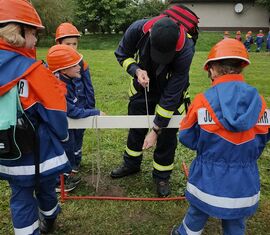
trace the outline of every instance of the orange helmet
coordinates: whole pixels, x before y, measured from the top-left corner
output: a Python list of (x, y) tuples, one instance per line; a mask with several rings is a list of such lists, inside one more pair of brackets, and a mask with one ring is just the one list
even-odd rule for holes
[(80, 54), (75, 50), (69, 46), (60, 44), (51, 47), (48, 52), (47, 57), (47, 61), (49, 69), (54, 73), (60, 70), (64, 69), (69, 68), (78, 64), (82, 59), (82, 55)]
[(14, 22), (21, 23), (27, 25), (33, 26), (39, 28), (44, 28), (44, 27), (38, 14), (34, 7), (26, 0), (0, 0), (0, 23), (5, 23)]
[(207, 61), (205, 62), (204, 66), (204, 70), (208, 71), (208, 63), (212, 61), (216, 61), (226, 59), (238, 59), (243, 61), (242, 66), (243, 67), (244, 67), (250, 64), (249, 57), (248, 53), (244, 45), (239, 41), (235, 39), (231, 39), (227, 38), (222, 40), (212, 47), (208, 55)]
[(67, 22), (65, 23), (60, 24), (56, 30), (55, 41), (56, 41), (62, 38), (67, 37), (79, 37), (81, 36), (79, 32), (75, 26), (72, 24)]
[(237, 35), (241, 35), (241, 31), (237, 31), (236, 33)]

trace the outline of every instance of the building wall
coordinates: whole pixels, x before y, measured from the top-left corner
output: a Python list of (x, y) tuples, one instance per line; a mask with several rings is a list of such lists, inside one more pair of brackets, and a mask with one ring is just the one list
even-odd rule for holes
[(210, 3), (203, 2), (201, 3), (183, 3), (188, 7), (197, 14), (200, 18), (200, 28), (206, 30), (227, 30), (238, 29), (236, 30), (252, 29), (256, 30), (261, 28), (267, 30), (269, 29), (270, 14), (267, 9), (257, 5), (253, 5), (252, 3), (243, 3), (244, 8), (242, 12), (237, 14), (234, 10), (235, 3), (231, 2), (225, 3), (216, 3), (218, 2)]

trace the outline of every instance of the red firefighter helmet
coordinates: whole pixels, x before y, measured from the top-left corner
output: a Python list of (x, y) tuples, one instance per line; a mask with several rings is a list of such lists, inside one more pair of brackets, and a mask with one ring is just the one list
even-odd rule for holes
[(51, 47), (48, 52), (47, 57), (47, 61), (49, 69), (54, 73), (60, 70), (65, 69), (77, 65), (82, 59), (84, 57), (75, 50), (69, 46), (60, 44)]
[(79, 37), (81, 36), (78, 30), (73, 24), (66, 22), (61, 24), (60, 24), (56, 30), (55, 41), (56, 41), (62, 38), (69, 37)]
[(39, 28), (45, 28), (42, 24), (41, 20), (37, 12), (30, 2), (26, 0), (0, 0), (0, 23), (7, 23), (14, 22), (32, 26)]
[(244, 45), (239, 41), (235, 39), (232, 39), (228, 38), (222, 40), (212, 47), (208, 55), (207, 61), (206, 61), (204, 65), (204, 68), (207, 72), (208, 68), (208, 63), (212, 61), (216, 61), (226, 59), (238, 59), (242, 61), (242, 67), (244, 67), (250, 64), (249, 57), (248, 53)]

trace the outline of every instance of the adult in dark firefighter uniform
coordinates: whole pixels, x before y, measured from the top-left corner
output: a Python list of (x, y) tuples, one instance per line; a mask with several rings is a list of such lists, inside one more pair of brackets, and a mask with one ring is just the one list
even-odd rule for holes
[(130, 129), (126, 147), (123, 157), (124, 161), (122, 165), (111, 172), (111, 178), (121, 178), (139, 172), (143, 154), (143, 149), (147, 149), (155, 145), (153, 164), (153, 175), (157, 188), (158, 195), (162, 197), (170, 194), (169, 179), (174, 166), (174, 157), (177, 144), (176, 134), (178, 129), (171, 129), (167, 127), (173, 114), (183, 113), (183, 107), (184, 95), (189, 85), (189, 72), (190, 66), (194, 53), (194, 44), (191, 38), (187, 35), (183, 29), (168, 17), (164, 17), (156, 21), (143, 19), (135, 22), (127, 29), (115, 53), (117, 59), (120, 64), (132, 77), (131, 84), (129, 90), (130, 99), (128, 107), (128, 115), (138, 115), (155, 114), (153, 125), (151, 130), (148, 134), (148, 129)]

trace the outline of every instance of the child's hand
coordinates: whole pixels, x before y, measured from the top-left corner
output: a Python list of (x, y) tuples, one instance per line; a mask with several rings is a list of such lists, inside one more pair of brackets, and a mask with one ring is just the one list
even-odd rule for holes
[(100, 116), (105, 116), (108, 115), (104, 112), (100, 111)]

